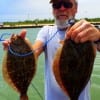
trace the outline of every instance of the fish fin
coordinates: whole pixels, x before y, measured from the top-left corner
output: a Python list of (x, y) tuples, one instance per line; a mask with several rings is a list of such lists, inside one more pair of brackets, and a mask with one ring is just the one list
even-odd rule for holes
[(20, 96), (20, 100), (28, 100), (28, 98), (27, 94), (21, 94)]
[(64, 44), (64, 40), (60, 40), (60, 42), (59, 43), (63, 45)]
[[(7, 60), (7, 56), (5, 55), (3, 60), (2, 67), (2, 72), (4, 80), (9, 84), (7, 85), (9, 85), (15, 90), (18, 92), (18, 90), (15, 86), (10, 78), (9, 74), (7, 70), (7, 64), (6, 66), (7, 62), (6, 64)], [(7, 53), (6, 51), (5, 53)]]
[(64, 91), (66, 91), (63, 85), (60, 77), (59, 68), (59, 62), (62, 49), (62, 47), (58, 48), (58, 49), (54, 57), (53, 62), (53, 71), (55, 78), (55, 79), (58, 84), (59, 86), (60, 84), (60, 88)]

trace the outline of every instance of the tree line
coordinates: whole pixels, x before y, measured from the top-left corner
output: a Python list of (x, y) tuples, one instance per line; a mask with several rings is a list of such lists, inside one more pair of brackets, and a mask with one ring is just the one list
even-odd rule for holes
[[(11, 22), (5, 22), (2, 24), (7, 25), (13, 26), (16, 25), (26, 25), (31, 24), (31, 25), (35, 24), (33, 25), (44, 24), (53, 24), (54, 23), (54, 19), (45, 19), (39, 20), (41, 19), (36, 19), (34, 20), (27, 20), (23, 21)], [(83, 18), (90, 22), (100, 22), (100, 18), (94, 18), (88, 19), (90, 18)], [(76, 19), (77, 21), (81, 19)]]

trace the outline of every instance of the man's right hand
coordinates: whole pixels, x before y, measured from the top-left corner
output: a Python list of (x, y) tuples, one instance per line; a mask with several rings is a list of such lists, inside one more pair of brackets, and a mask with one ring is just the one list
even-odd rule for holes
[[(10, 39), (11, 38), (7, 39), (4, 41), (3, 40), (3, 44), (2, 42), (4, 50), (8, 50), (8, 47), (11, 42)], [(24, 29), (19, 33), (19, 37), (20, 36), (24, 39), (26, 36), (27, 31)]]

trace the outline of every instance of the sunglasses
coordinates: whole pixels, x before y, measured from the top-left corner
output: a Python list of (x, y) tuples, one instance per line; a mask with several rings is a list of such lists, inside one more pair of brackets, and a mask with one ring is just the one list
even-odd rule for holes
[(72, 8), (73, 7), (73, 3), (69, 2), (60, 2), (52, 4), (52, 6), (54, 9), (58, 9), (61, 8), (62, 4), (64, 7), (65, 8)]

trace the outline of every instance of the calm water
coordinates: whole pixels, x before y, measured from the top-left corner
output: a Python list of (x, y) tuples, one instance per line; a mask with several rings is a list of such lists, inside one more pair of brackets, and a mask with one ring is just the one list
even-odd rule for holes
[[(38, 66), (37, 71), (35, 79), (34, 78), (33, 82), (35, 86), (39, 92), (39, 93), (32, 87), (34, 86), (30, 86), (28, 94), (29, 94), (29, 100), (42, 100), (41, 97), (42, 96), (43, 98), (44, 96), (44, 85), (43, 85), (44, 83), (43, 74), (44, 76), (43, 71), (44, 73), (43, 67), (44, 69), (44, 59), (41, 59), (45, 57), (42, 54), (39, 59), (38, 64), (39, 68)], [(0, 100), (18, 100), (18, 93), (17, 93), (11, 88), (7, 84), (4, 80), (2, 76), (2, 62), (4, 54), (2, 43), (0, 43), (0, 73), (1, 71), (0, 76)], [(92, 74), (91, 83), (91, 96), (92, 100), (99, 100), (100, 96), (100, 54), (98, 51), (97, 54), (94, 65), (94, 69)], [(27, 31), (27, 38), (29, 38), (32, 43), (33, 43), (37, 34), (40, 29), (41, 28), (28, 28)], [(18, 33), (23, 29), (6, 29), (4, 30), (0, 30), (0, 37), (2, 33)], [(4, 38), (9, 38), (9, 36), (5, 36)], [(39, 94), (40, 92), (40, 95), (42, 95), (40, 97)], [(13, 94), (13, 98), (12, 96)]]

